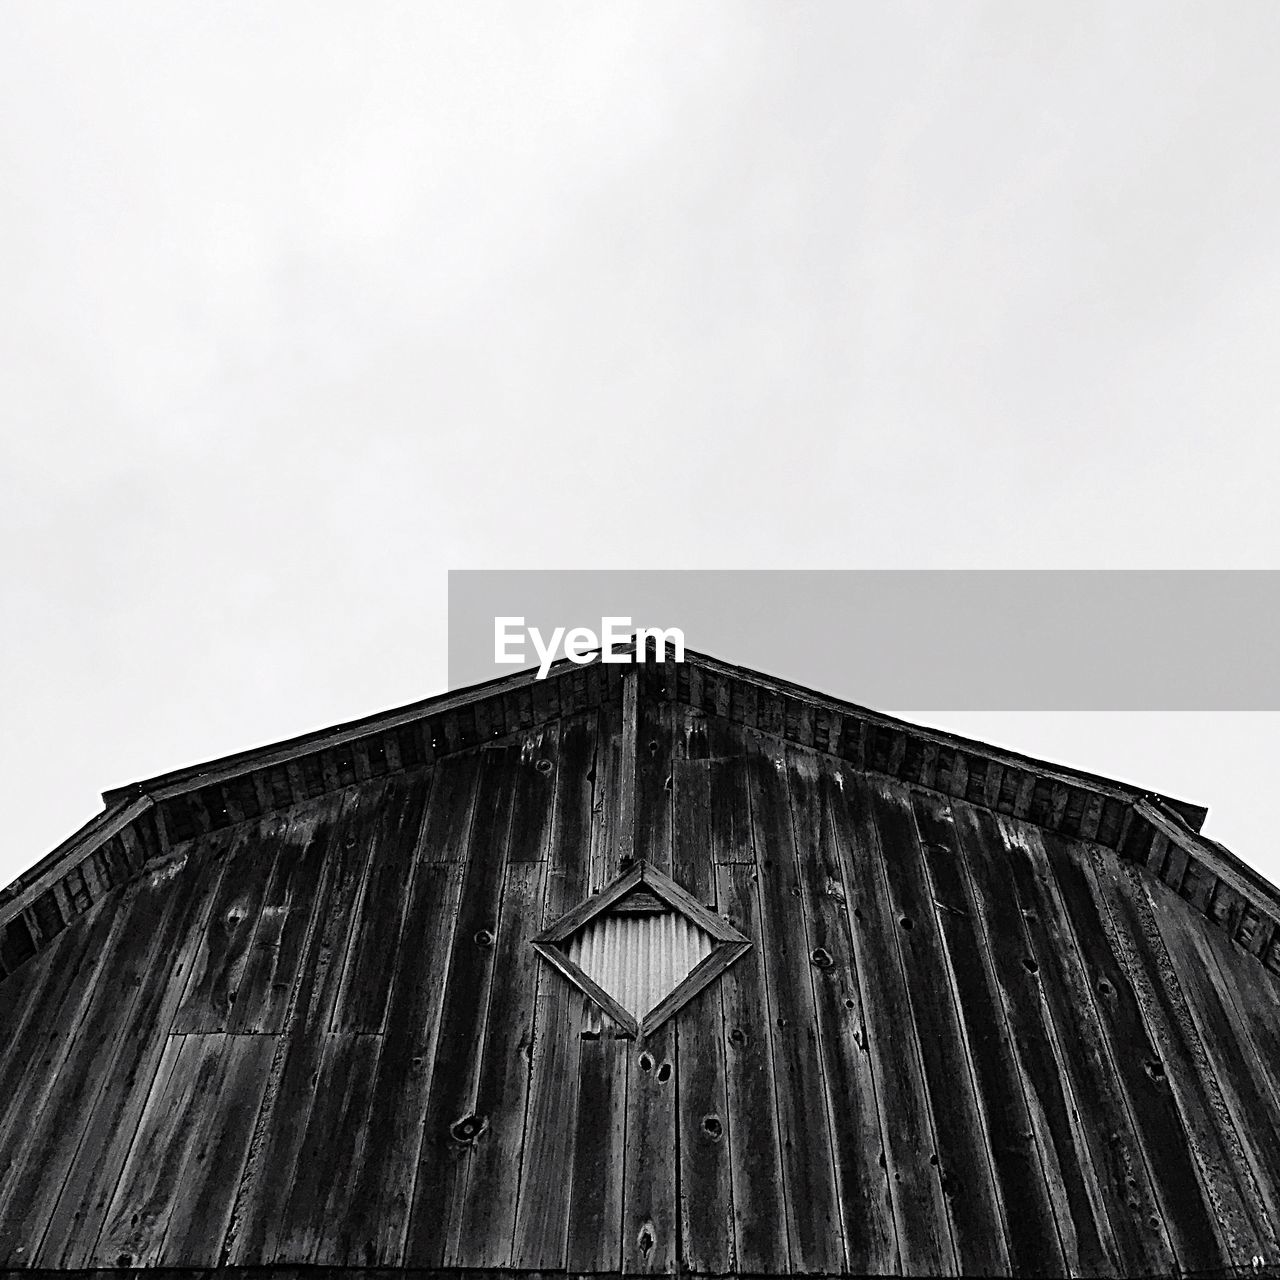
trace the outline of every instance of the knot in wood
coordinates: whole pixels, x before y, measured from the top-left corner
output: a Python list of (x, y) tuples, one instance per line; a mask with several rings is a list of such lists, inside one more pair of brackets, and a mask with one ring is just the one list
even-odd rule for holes
[(714, 1141), (718, 1141), (722, 1136), (723, 1130), (722, 1123), (717, 1115), (706, 1115), (702, 1121), (702, 1129), (705, 1134)]
[(814, 966), (820, 969), (826, 969), (832, 967), (834, 962), (832, 957), (826, 949), (821, 947), (817, 947), (811, 952), (810, 959)]
[(548, 759), (542, 758), (537, 761), (535, 766), (538, 771), (544, 775), (549, 774), (552, 770), (552, 762)]
[(474, 940), (477, 946), (484, 948), (491, 946), (494, 940), (493, 934), (488, 930), (482, 928), (475, 933)]
[(466, 1144), (471, 1142), (487, 1129), (488, 1116), (471, 1114), (460, 1118), (451, 1125), (450, 1132), (455, 1141)]

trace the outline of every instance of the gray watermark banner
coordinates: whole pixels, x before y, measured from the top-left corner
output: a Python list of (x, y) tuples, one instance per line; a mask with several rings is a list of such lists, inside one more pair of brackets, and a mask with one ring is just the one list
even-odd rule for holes
[(1280, 674), (1274, 650), (1280, 627), (1280, 571), (945, 571), (461, 570), (448, 573), (448, 657), (451, 689), (537, 666), (559, 628), (556, 657), (564, 656), (564, 640), (578, 646), (621, 626), (678, 629), (688, 648), (862, 705), (895, 711), (980, 710), (1280, 710)]

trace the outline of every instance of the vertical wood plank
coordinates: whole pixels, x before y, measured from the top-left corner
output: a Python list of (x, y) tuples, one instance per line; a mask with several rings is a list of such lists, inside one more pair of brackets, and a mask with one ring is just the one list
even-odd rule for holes
[[(584, 996), (578, 996), (576, 1017), (580, 1029), (578, 1095), (568, 1176), (571, 1181), (566, 1265), (573, 1272), (616, 1271), (620, 1267), (623, 1217), (623, 1179), (631, 1042), (620, 1036), (615, 1024)], [(624, 739), (622, 699), (613, 707), (600, 708), (593, 774), (593, 808), (590, 841), (590, 888), (595, 893), (618, 875), (623, 855), (630, 857), (634, 844), (634, 830), (620, 830), (620, 814), (634, 815), (634, 796), (624, 802), (620, 794)], [(630, 738), (624, 746), (634, 752), (635, 716), (628, 719)], [(629, 786), (634, 790), (634, 768), (629, 771)]]
[(301, 940), (297, 972), (284, 1015), (282, 1032), (271, 1068), (223, 1246), (222, 1262), (245, 1266), (265, 1257), (277, 1257), (282, 1234), (288, 1225), (280, 1206), (280, 1189), (293, 1186), (322, 1064), (323, 1034), (329, 1023), (336, 980), (332, 975), (334, 955), (345, 945), (343, 930), (350, 913), (360, 865), (355, 843), (365, 815), (359, 801), (360, 787), (350, 787), (342, 794), (341, 809), (318, 849), (322, 868), (306, 933)]
[(644, 860), (669, 875), (671, 871), (672, 827), (672, 782), (675, 708), (673, 703), (659, 700), (663, 667), (647, 663), (636, 672), (640, 684), (635, 743), (635, 858)]
[(1095, 1176), (1092, 1159), (1081, 1130), (1072, 1118), (1079, 1106), (1069, 1092), (1068, 1077), (1043, 1005), (1038, 962), (1034, 959), (1016, 897), (1009, 892), (1012, 866), (1003, 824), (990, 812), (955, 803), (952, 808), (963, 858), (1010, 1037), (1010, 1043), (1022, 1077), (1069, 1272), (1073, 1274), (1113, 1274), (1117, 1265), (1117, 1250), (1106, 1215), (1104, 1194)]
[(996, 1183), (985, 1116), (981, 1108), (946, 937), (937, 909), (909, 792), (898, 784), (865, 778), (859, 782), (859, 802), (866, 805), (879, 836), (886, 885), (920, 1049), (924, 1078), (931, 1104), (936, 1150), (933, 1156), (947, 1202), (955, 1251), (961, 1271), (985, 1275), (1007, 1274), (1010, 1266), (1002, 1202)]
[[(677, 1059), (674, 1022), (668, 1021), (648, 1036), (632, 1054), (626, 1101), (626, 1127), (623, 1187), (622, 1268), (627, 1273), (665, 1273), (675, 1269), (679, 1255), (676, 1084)], [(664, 699), (665, 666), (647, 662), (637, 669), (638, 692), (635, 782), (635, 855), (670, 875), (672, 860), (672, 781), (674, 730), (674, 704)]]
[(422, 844), (424, 861), (446, 863), (465, 860), (466, 841), (479, 776), (480, 754), (477, 750), (444, 757), (434, 764), (433, 799)]
[(981, 910), (971, 897), (950, 802), (920, 791), (911, 796), (960, 1007), (980, 1101), (987, 1125), (997, 1182), (1004, 1207), (1010, 1262), (1015, 1274), (1058, 1276), (1066, 1272), (1055, 1212), (1021, 1078), (990, 966), (986, 937), (981, 928)]
[(314, 970), (308, 1002), (296, 1008), (317, 1047), (322, 1034), (333, 1027), (348, 954), (353, 943), (360, 902), (369, 865), (367, 851), (389, 781), (381, 779), (349, 787), (341, 818), (342, 836), (328, 845), (326, 886), (318, 904), (319, 908), (310, 959)]
[(408, 899), (407, 888), (430, 782), (425, 770), (416, 770), (388, 779), (373, 820), (365, 856), (367, 860), (366, 879), (337, 1000), (333, 1030), (380, 1034), (384, 1029), (391, 977), (400, 943), (403, 918)]
[(716, 836), (714, 855), (717, 864), (755, 865), (755, 851), (750, 823), (750, 814), (745, 787), (745, 733), (742, 727), (715, 716), (706, 716), (703, 722), (706, 734), (710, 781), (711, 824)]
[(1096, 853), (1089, 867), (1113, 928), (1113, 936), (1159, 1056), (1150, 1069), (1167, 1080), (1183, 1122), (1203, 1185), (1210, 1198), (1228, 1253), (1233, 1258), (1277, 1255), (1276, 1235), (1267, 1218), (1228, 1110), (1206, 1060), (1204, 1050), (1164, 949), (1141, 883), (1141, 871)]
[(609, 1018), (599, 1016), (584, 996), (575, 993), (578, 1012), (571, 1014), (580, 1027), (578, 1094), (568, 1177), (571, 1183), (566, 1265), (573, 1272), (617, 1272), (621, 1262), (623, 1215), (623, 1176), (630, 1069), (634, 1056), (634, 1042), (621, 1036)]
[(170, 1036), (135, 1139), (107, 1213), (95, 1253), (98, 1260), (108, 1265), (149, 1267), (157, 1264), (171, 1213), (178, 1198), (185, 1193), (184, 1171), (196, 1144), (203, 1116), (213, 1107), (222, 1067), (223, 1032)]
[(68, 1052), (77, 1069), (55, 1074), (39, 1119), (32, 1118), (25, 1176), (14, 1188), (14, 1202), (27, 1205), (43, 1228), (42, 1256), (53, 1255), (79, 1266), (89, 1257), (131, 1139), (202, 931), (207, 911), (224, 870), (225, 835), (195, 845), (148, 878), (133, 883), (116, 907), (120, 924), (104, 964), (94, 977), (92, 998)]
[(554, 722), (528, 730), (521, 739), (521, 760), (523, 767), (518, 783), (514, 803), (512, 842), (508, 852), (508, 862), (546, 861), (553, 815), (553, 804), (559, 761), (560, 723)]
[[(579, 993), (543, 963), (539, 968), (533, 1048), (523, 1151), (512, 1247), (512, 1266), (517, 1269), (563, 1269), (569, 1221), (569, 1187), (565, 1178), (548, 1176), (548, 1171), (568, 1168), (576, 1114), (580, 1046), (581, 1008)], [(586, 896), (588, 887), (593, 791), (589, 776), (595, 755), (596, 717), (592, 712), (562, 719), (560, 729), (560, 752), (545, 900), (540, 928), (557, 919)]]
[(865, 1038), (886, 1123), (884, 1157), (891, 1182), (902, 1273), (906, 1275), (945, 1274), (956, 1269), (947, 1205), (936, 1166), (930, 1162), (937, 1148), (919, 1046), (898, 943), (899, 928), (889, 901), (878, 836), (861, 775), (842, 762), (823, 761), (819, 764), (828, 783), (835, 848), (840, 857), (858, 972), (865, 976), (862, 992), (866, 1021)]
[(4, 1001), (4, 1026), (10, 1031), (0, 1044), (0, 1079), (6, 1083), (0, 1094), (0, 1216), (6, 1212), (3, 1190), (20, 1152), (20, 1143), (45, 1086), (65, 1050), (67, 1039), (92, 994), (94, 977), (123, 918), (116, 901), (96, 904), (45, 951), (0, 984), (0, 1000)]
[(547, 856), (554, 813), (555, 767), (558, 757), (559, 726), (554, 724), (527, 731), (521, 739), (512, 808), (495, 968), (500, 980), (494, 984), (476, 1098), (475, 1113), (486, 1117), (488, 1127), (474, 1140), (468, 1159), (463, 1210), (453, 1252), (453, 1265), (485, 1267), (509, 1266), (523, 1145), (540, 960), (530, 943), (539, 930), (546, 891)]
[[(625, 842), (619, 828), (624, 808), (622, 801), (622, 757), (624, 742), (621, 705), (606, 703), (599, 708), (595, 762), (593, 822), (589, 884), (591, 895), (597, 893), (621, 873), (621, 858), (632, 855), (631, 832)], [(628, 814), (634, 810), (629, 803), (625, 808)]]
[(276, 1037), (267, 1035), (226, 1035), (221, 1046), (222, 1065), (216, 1094), (202, 1108), (191, 1152), (174, 1195), (159, 1259), (161, 1266), (212, 1266), (218, 1259), (277, 1042)]
[(340, 1171), (350, 1171), (358, 1165), (380, 1040), (379, 1036), (347, 1032), (328, 1032), (316, 1027), (311, 1033), (319, 1042), (317, 1077), (291, 1185), (280, 1189), (276, 1209), (280, 1219), (275, 1248), (278, 1258), (310, 1265), (350, 1253), (353, 1243), (347, 1235), (352, 1220), (346, 1210), (350, 1189), (348, 1177), (335, 1175)]
[(874, 1077), (867, 1049), (862, 991), (847, 910), (847, 898), (831, 826), (831, 777), (822, 778), (818, 758), (809, 752), (787, 750), (788, 782), (799, 876), (815, 982), (815, 1011), (831, 1127), (837, 1186), (849, 1273), (863, 1275), (895, 1274), (900, 1266), (889, 1174), (881, 1158), (885, 1139)]
[(509, 748), (488, 748), (482, 754), (481, 772), (444, 998), (445, 1003), (427, 1107), (404, 1256), (406, 1265), (434, 1267), (444, 1266), (455, 1216), (460, 1217), (470, 1139), (459, 1141), (454, 1125), (472, 1115), (493, 974), (494, 941), (499, 929), (499, 912), (518, 755)]
[(283, 1030), (313, 921), (327, 850), (344, 803), (344, 792), (333, 792), (281, 814), (281, 825), (271, 831), (270, 840), (273, 855), (271, 876), (260, 910), (260, 918), (227, 1027), (233, 1033), (277, 1034)]
[[(685, 1006), (675, 1024), (679, 1069), (677, 1087), (681, 1244), (680, 1267), (693, 1272), (721, 1274), (735, 1269), (733, 1195), (722, 1000), (718, 981)], [(698, 900), (715, 911), (718, 904), (711, 823), (709, 746), (702, 716), (687, 708), (677, 709), (674, 767), (672, 877)]]
[(173, 1034), (226, 1031), (260, 916), (261, 903), (274, 861), (268, 852), (278, 820), (271, 815), (260, 821), (235, 827), (230, 848), (221, 856), (227, 863), (186, 986), (186, 990), (170, 1028)]
[(1094, 991), (1065, 909), (1055, 890), (1054, 876), (1037, 827), (1013, 820), (1003, 825), (1007, 866), (1039, 975), (1039, 981), (1077, 1108), (1075, 1118), (1088, 1144), (1103, 1193), (1103, 1205), (1117, 1250), (1117, 1266), (1121, 1274), (1168, 1274), (1177, 1268), (1160, 1204), (1096, 1005), (1103, 997)]
[(845, 1269), (842, 1223), (837, 1201), (830, 1124), (814, 1008), (812, 969), (793, 832), (785, 762), (780, 744), (767, 744), (755, 730), (746, 734), (750, 805), (756, 845), (761, 922), (759, 946), (764, 956), (767, 1000), (771, 1022), (780, 1133), (791, 1271), (837, 1273)]
[[(384, 1041), (375, 1069), (366, 1143), (359, 1170), (352, 1175), (353, 1189), (348, 1210), (347, 1253), (339, 1260), (345, 1265), (372, 1267), (397, 1265), (400, 1260), (418, 1160), (422, 1117), (427, 1101), (439, 1033), (446, 976), (462, 885), (462, 863), (418, 863), (413, 879), (403, 932), (415, 944), (401, 946), (392, 979)], [(427, 813), (449, 798), (432, 790)]]
[(1196, 1172), (1184, 1126), (1166, 1077), (1147, 1068), (1159, 1060), (1148, 1033), (1129, 977), (1116, 953), (1113, 935), (1089, 873), (1089, 847), (1048, 832), (1040, 833), (1057, 891), (1064, 905), (1094, 992), (1097, 1008), (1161, 1205), (1178, 1265), (1183, 1271), (1207, 1271), (1232, 1264), (1218, 1237), (1217, 1219)]
[[(752, 949), (719, 978), (726, 1040), (726, 1104), (729, 1126), (736, 1265), (744, 1273), (770, 1273), (788, 1270), (790, 1257), (772, 1051), (761, 940), (760, 910), (754, 869), (745, 863), (726, 863), (717, 867), (717, 896), (721, 914), (753, 943)], [(736, 771), (720, 770), (712, 785), (732, 782), (746, 804), (745, 758)], [(713, 825), (713, 848), (720, 844)]]
[[(1161, 884), (1143, 884), (1178, 981), (1193, 1014), (1213, 1077), (1217, 1080), (1271, 1223), (1280, 1222), (1280, 1144), (1275, 1139), (1280, 1132), (1280, 1107), (1269, 1076), (1266, 1047), (1256, 1041), (1241, 1008), (1259, 988), (1270, 995), (1272, 980), (1258, 965), (1247, 969), (1233, 965), (1225, 936), (1191, 911)], [(1280, 1025), (1280, 1009), (1273, 1004), (1268, 1013)]]
[[(456, 1266), (494, 1269), (509, 1265), (522, 1149), (539, 959), (529, 943), (538, 930), (545, 892), (546, 864), (541, 860), (524, 858), (509, 861), (503, 895), (503, 922), (499, 934), (495, 969), (502, 979), (495, 987), (477, 1093), (476, 1112), (486, 1118), (487, 1127), (474, 1142), (466, 1175), (466, 1192), (456, 1250)], [(538, 823), (522, 821), (518, 790), (512, 826), (513, 848), (522, 841), (522, 833), (536, 828)]]

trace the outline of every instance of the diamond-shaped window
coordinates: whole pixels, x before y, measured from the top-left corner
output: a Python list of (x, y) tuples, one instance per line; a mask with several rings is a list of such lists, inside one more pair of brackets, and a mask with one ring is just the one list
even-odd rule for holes
[(640, 863), (587, 901), (572, 910), (533, 940), (538, 952), (587, 995), (619, 1025), (625, 1035), (639, 1037), (651, 1033), (748, 950), (750, 940), (695, 899), (668, 876), (646, 863)]

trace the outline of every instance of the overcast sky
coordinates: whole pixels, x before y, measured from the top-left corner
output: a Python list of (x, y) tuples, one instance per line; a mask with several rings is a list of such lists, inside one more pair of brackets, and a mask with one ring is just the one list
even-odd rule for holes
[[(9, 880), (94, 813), (104, 787), (427, 696), (445, 687), (445, 570), (464, 567), (1276, 567), (1280, 290), (1280, 4), (748, 4), (72, 4), (6, 3), (0, 49), (0, 522), (3, 580), (0, 882)], [(1280, 717), (1009, 717), (953, 727), (1210, 805), (1208, 830), (1276, 879), (1280, 860), (1270, 847)]]

